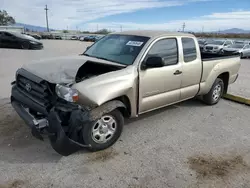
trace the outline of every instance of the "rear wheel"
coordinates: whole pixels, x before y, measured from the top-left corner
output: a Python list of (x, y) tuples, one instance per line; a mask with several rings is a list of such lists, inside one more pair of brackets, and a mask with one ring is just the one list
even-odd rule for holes
[(240, 57), (242, 60), (243, 56), (243, 53), (240, 53)]
[(206, 104), (211, 105), (217, 104), (221, 98), (223, 94), (224, 90), (224, 84), (222, 79), (218, 78), (217, 78), (214, 83), (212, 87), (209, 92), (208, 94), (207, 92), (207, 94), (203, 96), (203, 100)]
[(121, 134), (123, 127), (124, 123), (124, 119), (120, 111), (116, 109), (109, 113), (105, 114), (99, 119), (94, 122), (89, 126), (85, 126), (83, 129), (83, 140), (86, 145), (91, 145), (91, 148), (88, 149), (91, 151), (96, 151), (105, 149), (111, 146), (117, 141)]

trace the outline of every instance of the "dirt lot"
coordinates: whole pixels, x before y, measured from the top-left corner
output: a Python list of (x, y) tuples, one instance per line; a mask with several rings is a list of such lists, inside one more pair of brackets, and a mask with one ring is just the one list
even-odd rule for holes
[[(67, 157), (62, 157), (53, 151), (47, 139), (43, 142), (32, 137), (28, 128), (12, 109), (7, 98), (10, 91), (9, 82), (13, 79), (16, 68), (29, 61), (39, 58), (78, 54), (86, 48), (86, 43), (75, 41), (44, 41), (45, 49), (40, 51), (33, 51), (0, 49), (0, 87), (5, 89), (0, 89), (0, 146), (0, 188), (15, 188), (22, 187), (26, 188), (69, 187), (136, 188), (152, 187), (173, 188), (206, 188), (211, 187), (250, 188), (250, 125), (250, 108), (223, 100), (216, 106), (207, 106), (196, 100), (192, 100), (143, 115), (139, 119), (127, 121), (122, 135), (118, 142), (111, 148), (104, 151), (93, 153), (82, 151)], [(248, 64), (248, 60), (243, 60)]]

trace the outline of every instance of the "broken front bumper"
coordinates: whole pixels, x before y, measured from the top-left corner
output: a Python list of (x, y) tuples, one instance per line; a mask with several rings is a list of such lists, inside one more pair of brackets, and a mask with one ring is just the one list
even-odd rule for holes
[[(83, 126), (88, 126), (91, 122), (89, 119), (89, 111), (85, 110), (75, 107), (65, 105), (60, 103), (56, 105), (49, 111), (47, 111), (19, 91), (17, 87), (13, 84), (11, 99), (11, 103), (13, 107), (18, 114), (25, 122), (31, 129), (32, 135), (38, 139), (43, 140), (43, 135), (48, 135), (51, 144), (54, 150), (63, 156), (67, 156), (81, 149), (82, 148), (91, 147), (91, 146), (83, 144), (80, 132), (81, 133)], [(42, 119), (37, 119), (26, 109), (31, 109), (37, 112), (43, 112), (45, 117), (41, 120)], [(59, 112), (63, 112), (67, 113), (69, 117), (66, 125), (62, 126), (62, 121)], [(46, 123), (46, 125), (43, 124)]]

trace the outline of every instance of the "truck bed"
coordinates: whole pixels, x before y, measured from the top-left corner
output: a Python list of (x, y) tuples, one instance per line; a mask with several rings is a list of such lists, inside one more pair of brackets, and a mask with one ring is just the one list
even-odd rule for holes
[(241, 56), (238, 54), (225, 54), (227, 55), (223, 54), (217, 54), (205, 53), (201, 52), (201, 57), (202, 61), (216, 60), (220, 59), (224, 59), (236, 57)]
[(240, 56), (238, 55), (231, 55), (213, 54), (201, 53), (202, 63), (203, 68), (201, 80), (200, 85), (201, 88), (199, 94), (200, 95), (206, 94), (210, 89), (219, 72), (228, 74), (228, 84), (232, 83), (236, 80), (240, 66)]

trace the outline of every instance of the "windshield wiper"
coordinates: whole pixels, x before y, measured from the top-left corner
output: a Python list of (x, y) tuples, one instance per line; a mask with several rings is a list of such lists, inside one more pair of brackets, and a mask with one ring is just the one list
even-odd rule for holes
[(98, 59), (104, 60), (116, 63), (120, 64), (122, 64), (116, 61), (105, 58), (101, 57), (91, 56), (94, 57)]
[(92, 56), (88, 54), (83, 54), (85, 53), (81, 54), (82, 55), (95, 58), (108, 61), (113, 62), (118, 64), (125, 65), (116, 61), (105, 58), (96, 56)]

